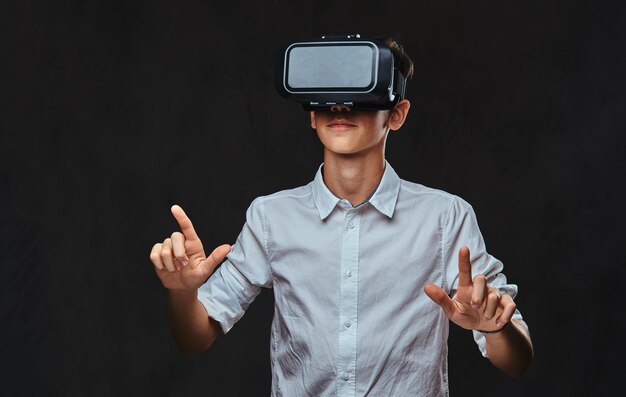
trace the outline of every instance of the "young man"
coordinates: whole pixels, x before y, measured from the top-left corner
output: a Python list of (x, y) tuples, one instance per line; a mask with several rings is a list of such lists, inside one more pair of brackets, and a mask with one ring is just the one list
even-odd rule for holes
[[(305, 186), (257, 198), (247, 211), (247, 220), (236, 244), (216, 247), (208, 256), (188, 217), (178, 205), (171, 210), (181, 229), (153, 247), (150, 257), (164, 286), (168, 289), (171, 329), (182, 352), (195, 353), (207, 349), (222, 332), (226, 333), (239, 320), (262, 287), (273, 288), (275, 303), (271, 347), (273, 396), (410, 396), (447, 396), (447, 352), (448, 320), (473, 332), (481, 351), (493, 364), (511, 376), (520, 375), (532, 361), (532, 346), (527, 328), (513, 301), (518, 288), (506, 282), (501, 263), (487, 253), (471, 206), (458, 197), (400, 179), (385, 159), (385, 143), (389, 132), (399, 130), (409, 113), (410, 101), (401, 98), (390, 110), (357, 110), (350, 105), (336, 104), (310, 113), (310, 121), (324, 147), (324, 161), (313, 181)], [(412, 63), (396, 43), (386, 42), (403, 77), (412, 77)]]

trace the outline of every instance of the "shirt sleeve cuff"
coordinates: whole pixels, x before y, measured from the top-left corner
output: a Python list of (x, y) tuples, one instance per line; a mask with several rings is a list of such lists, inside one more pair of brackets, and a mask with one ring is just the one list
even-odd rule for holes
[(260, 288), (249, 284), (243, 275), (231, 264), (227, 261), (212, 275), (206, 283), (199, 288), (198, 293), (198, 299), (204, 306), (209, 316), (219, 323), (225, 335), (232, 328), (235, 323), (241, 319), (250, 304), (260, 292)]

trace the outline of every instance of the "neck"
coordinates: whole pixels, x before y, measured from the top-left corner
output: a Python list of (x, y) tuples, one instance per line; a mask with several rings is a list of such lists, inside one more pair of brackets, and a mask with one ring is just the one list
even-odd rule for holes
[(326, 152), (325, 151), (323, 173), (324, 181), (329, 190), (336, 196), (342, 199), (347, 199), (353, 206), (357, 206), (369, 198), (372, 193), (378, 186), (382, 178), (385, 166), (384, 154), (382, 151), (379, 155), (359, 156), (343, 156)]

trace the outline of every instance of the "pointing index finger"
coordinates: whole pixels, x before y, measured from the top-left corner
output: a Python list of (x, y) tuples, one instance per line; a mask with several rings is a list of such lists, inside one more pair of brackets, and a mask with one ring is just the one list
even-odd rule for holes
[(459, 270), (459, 287), (464, 286), (472, 286), (472, 279), (470, 257), (470, 252), (468, 247), (464, 246), (459, 251), (459, 260), (458, 264)]
[(193, 240), (200, 239), (196, 233), (192, 223), (188, 216), (185, 213), (181, 207), (177, 205), (173, 205), (171, 208), (171, 212), (177, 221), (186, 240)]

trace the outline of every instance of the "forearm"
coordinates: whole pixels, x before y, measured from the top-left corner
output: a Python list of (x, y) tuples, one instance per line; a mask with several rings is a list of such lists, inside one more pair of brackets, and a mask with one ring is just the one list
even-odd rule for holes
[(485, 334), (487, 355), (492, 364), (497, 367), (510, 376), (521, 376), (531, 363), (533, 356), (533, 349), (531, 340), (528, 329), (523, 321), (516, 320), (512, 320), (501, 332), (490, 334)]
[(171, 329), (179, 349), (185, 354), (194, 354), (206, 350), (221, 333), (221, 327), (217, 322), (209, 317), (204, 307), (197, 298), (197, 291), (187, 292), (169, 291), (168, 297), (169, 320)]

